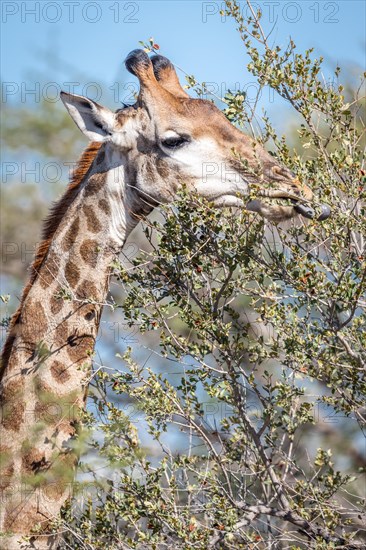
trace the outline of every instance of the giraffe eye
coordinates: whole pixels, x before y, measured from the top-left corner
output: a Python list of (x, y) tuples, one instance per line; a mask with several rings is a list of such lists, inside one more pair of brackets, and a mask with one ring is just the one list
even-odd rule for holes
[(175, 137), (170, 137), (165, 139), (161, 142), (163, 146), (164, 147), (170, 149), (176, 149), (181, 147), (190, 141), (189, 140), (189, 139), (183, 136), (173, 136)]

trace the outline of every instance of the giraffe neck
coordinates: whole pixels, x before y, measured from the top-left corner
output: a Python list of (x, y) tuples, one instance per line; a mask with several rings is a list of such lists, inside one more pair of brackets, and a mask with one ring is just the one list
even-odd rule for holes
[[(40, 521), (47, 531), (48, 518), (58, 515), (61, 506), (69, 494), (76, 457), (65, 444), (75, 433), (80, 414), (84, 407), (94, 346), (102, 310), (108, 291), (112, 260), (121, 249), (129, 233), (137, 222), (137, 200), (127, 184), (129, 177), (124, 159), (114, 153), (112, 147), (102, 146), (83, 181), (79, 185), (78, 193), (68, 207), (53, 236), (46, 255), (25, 297), (13, 328), (11, 351), (3, 372), (2, 387), (2, 421), (0, 429), (0, 446), (4, 464), (2, 488), (4, 492), (2, 510), (0, 514), (0, 530), (13, 532), (17, 536), (30, 530), (30, 517), (34, 527)], [(34, 501), (14, 490), (14, 485), (31, 488), (35, 476), (44, 480), (34, 491)]]

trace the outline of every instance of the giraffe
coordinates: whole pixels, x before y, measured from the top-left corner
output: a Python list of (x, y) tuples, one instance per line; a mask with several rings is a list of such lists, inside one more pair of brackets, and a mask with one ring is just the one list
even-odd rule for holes
[[(207, 100), (190, 98), (180, 84), (172, 63), (163, 56), (149, 57), (143, 50), (134, 50), (126, 58), (126, 68), (139, 79), (140, 91), (135, 105), (114, 112), (85, 97), (62, 92), (61, 98), (73, 120), (90, 142), (81, 157), (64, 196), (52, 207), (43, 227), (43, 239), (38, 249), (18, 310), (13, 316), (3, 354), (1, 370), (1, 426), (0, 445), (2, 456), (0, 531), (0, 544), (3, 549), (34, 548), (57, 548), (59, 536), (48, 534), (50, 522), (59, 516), (60, 509), (70, 495), (77, 458), (73, 445), (80, 423), (80, 415), (85, 406), (93, 349), (112, 271), (111, 264), (140, 218), (147, 215), (158, 205), (174, 200), (177, 190), (184, 184), (219, 207), (232, 206), (246, 208), (277, 222), (301, 214), (307, 217), (315, 216), (310, 204), (313, 198), (311, 190), (260, 146), (228, 122), (216, 106)], [(270, 187), (259, 189), (257, 200), (247, 200), (251, 184), (262, 186), (261, 182), (270, 183)], [(293, 205), (267, 202), (279, 198), (291, 198)], [(329, 215), (328, 207), (323, 207), (321, 220)], [(259, 164), (262, 177), (253, 175)], [(24, 534), (29, 536), (28, 542), (20, 542)], [(31, 531), (37, 525), (37, 534)]]

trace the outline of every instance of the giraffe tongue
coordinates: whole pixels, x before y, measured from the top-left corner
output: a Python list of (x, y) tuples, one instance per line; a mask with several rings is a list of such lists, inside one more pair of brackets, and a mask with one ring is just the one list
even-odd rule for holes
[[(312, 219), (316, 216), (315, 212), (310, 206), (298, 203), (294, 203), (294, 208), (298, 213), (307, 218)], [(328, 205), (322, 205), (320, 206), (321, 212), (319, 216), (317, 217), (317, 221), (322, 221), (326, 219), (330, 216), (331, 211)]]
[(297, 203), (293, 205), (296, 212), (307, 218), (312, 219), (315, 217), (315, 213), (313, 209), (309, 206), (302, 204)]

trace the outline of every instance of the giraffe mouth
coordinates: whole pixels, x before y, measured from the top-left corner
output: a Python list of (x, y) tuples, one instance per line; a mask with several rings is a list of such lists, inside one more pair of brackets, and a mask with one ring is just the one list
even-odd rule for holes
[[(258, 196), (265, 199), (270, 199), (268, 206), (292, 207), (297, 213), (306, 218), (311, 219), (315, 219), (318, 221), (324, 221), (330, 216), (331, 212), (330, 207), (324, 204), (317, 204), (319, 212), (317, 213), (311, 204), (315, 201), (310, 201), (293, 193), (280, 190), (267, 189), (261, 192)], [(249, 202), (247, 205), (247, 209), (251, 210), (251, 207), (257, 208), (258, 201), (254, 200)]]

